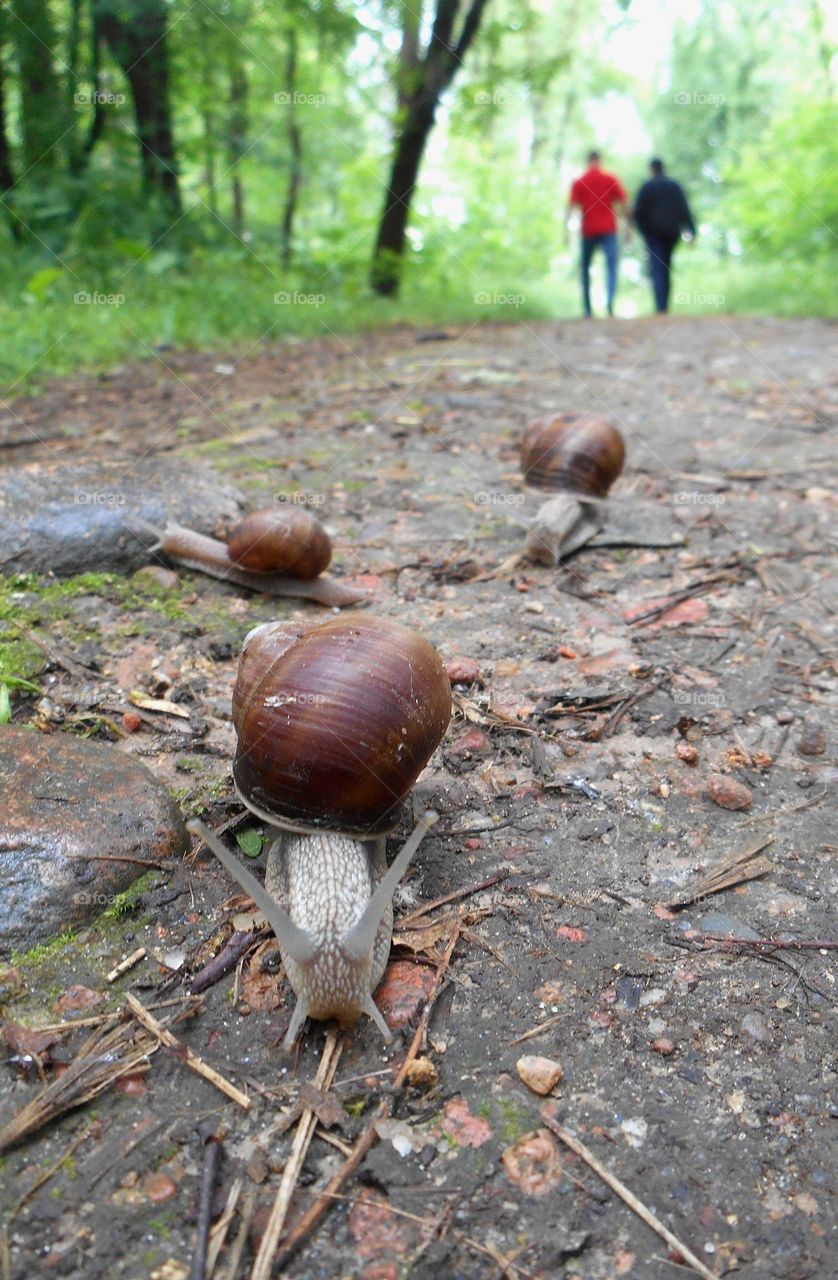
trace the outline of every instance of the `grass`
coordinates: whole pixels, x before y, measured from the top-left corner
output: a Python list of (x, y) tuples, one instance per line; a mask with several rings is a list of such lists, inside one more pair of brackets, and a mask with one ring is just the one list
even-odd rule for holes
[[(226, 358), (254, 350), (266, 343), (357, 332), (402, 323), (434, 328), (490, 320), (508, 322), (574, 318), (580, 313), (575, 253), (555, 248), (549, 271), (525, 275), (519, 263), (481, 260), (478, 268), (449, 269), (449, 262), (410, 263), (400, 300), (379, 299), (367, 290), (362, 262), (340, 270), (313, 263), (293, 274), (281, 273), (273, 261), (221, 250), (195, 249), (186, 257), (166, 248), (146, 255), (79, 255), (61, 267), (24, 253), (6, 261), (0, 291), (0, 383), (10, 395), (39, 392), (48, 379), (82, 370), (101, 371), (122, 362), (157, 358), (164, 363), (171, 348), (207, 350)], [(700, 243), (677, 252), (673, 309), (686, 314), (750, 313), (789, 316), (831, 314), (834, 262), (717, 258), (709, 245)], [(642, 247), (636, 239), (622, 261), (618, 313), (628, 318), (650, 312), (650, 292), (644, 276)], [(594, 263), (595, 305), (601, 312), (601, 262)]]

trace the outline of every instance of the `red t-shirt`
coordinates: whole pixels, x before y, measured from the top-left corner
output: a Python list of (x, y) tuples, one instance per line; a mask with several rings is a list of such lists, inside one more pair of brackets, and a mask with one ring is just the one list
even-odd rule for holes
[(570, 202), (582, 208), (582, 237), (596, 236), (615, 232), (618, 227), (613, 209), (614, 204), (627, 201), (627, 195), (618, 178), (598, 168), (591, 168), (574, 182), (571, 189)]

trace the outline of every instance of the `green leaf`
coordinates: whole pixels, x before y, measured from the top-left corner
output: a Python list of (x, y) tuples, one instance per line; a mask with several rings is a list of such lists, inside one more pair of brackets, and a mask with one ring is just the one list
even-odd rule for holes
[(260, 855), (263, 844), (263, 837), (254, 828), (248, 828), (236, 834), (236, 840), (239, 847), (244, 854), (250, 858), (256, 858)]
[(41, 269), (31, 276), (27, 282), (25, 288), (27, 292), (39, 301), (45, 301), (48, 296), (53, 285), (64, 278), (64, 271), (59, 268), (51, 267)]
[(0, 684), (0, 724), (6, 724), (10, 722), (11, 718), (11, 708), (8, 690), (4, 684)]

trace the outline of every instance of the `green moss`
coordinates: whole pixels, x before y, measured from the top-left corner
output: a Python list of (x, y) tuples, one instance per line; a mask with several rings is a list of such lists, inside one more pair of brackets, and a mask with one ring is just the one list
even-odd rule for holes
[(103, 922), (113, 922), (139, 907), (141, 896), (152, 887), (156, 879), (155, 871), (149, 871), (137, 879), (127, 890), (115, 895), (110, 905), (103, 911), (98, 919)]
[(493, 1129), (500, 1131), (500, 1135), (506, 1143), (513, 1143), (531, 1129), (533, 1125), (533, 1114), (521, 1104), (508, 1098), (494, 1099), (494, 1107), (501, 1118), (492, 1125)]
[(75, 930), (69, 930), (45, 943), (39, 944), (25, 952), (12, 951), (11, 962), (14, 967), (21, 969), (27, 968), (34, 969), (56, 959), (62, 951), (69, 948), (75, 941)]

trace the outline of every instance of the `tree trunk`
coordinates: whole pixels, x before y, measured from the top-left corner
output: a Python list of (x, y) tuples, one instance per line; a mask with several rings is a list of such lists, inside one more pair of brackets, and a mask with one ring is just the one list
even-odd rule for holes
[(236, 236), (241, 240), (245, 229), (245, 214), (244, 191), (241, 175), (241, 162), (246, 150), (247, 124), (247, 97), (248, 85), (246, 72), (237, 50), (232, 53), (229, 74), (228, 154), (231, 172), (232, 224)]
[[(75, 130), (71, 136), (72, 145), (69, 150), (69, 168), (72, 177), (77, 180), (83, 178), (93, 151), (104, 129), (107, 111), (101, 74), (101, 33), (99, 29), (97, 12), (94, 5), (90, 17), (89, 54), (90, 58), (89, 78), (92, 84), (92, 114), (87, 131), (80, 145), (75, 136)], [(73, 0), (68, 60), (70, 88), (70, 96), (74, 100), (85, 77), (80, 67), (79, 52), (82, 36), (82, 0)]]
[(281, 228), (281, 260), (284, 267), (291, 266), (293, 254), (293, 228), (302, 178), (302, 140), (296, 108), (297, 66), (297, 31), (292, 27), (288, 32), (286, 68), (287, 104), (287, 132), (290, 151), (290, 168)]
[(143, 185), (146, 196), (158, 203), (165, 219), (177, 218), (181, 211), (176, 155), (169, 98), (169, 74), (167, 44), (167, 8), (164, 0), (93, 0), (98, 6), (101, 29), (130, 86), (137, 129)]
[(452, 81), (478, 29), (487, 0), (471, 0), (462, 24), (459, 39), (455, 40), (453, 29), (459, 14), (461, 0), (437, 0), (434, 23), (424, 57), (419, 58), (416, 53), (418, 38), (415, 16), (405, 19), (397, 85), (401, 122), (397, 133), (387, 190), (376, 242), (370, 276), (371, 287), (382, 296), (395, 296), (399, 291), (410, 210), (424, 151), (435, 120), (436, 110), (442, 95)]
[(60, 81), (53, 69), (53, 56), (57, 46), (55, 32), (47, 0), (14, 0), (12, 7), (12, 32), (17, 51), (21, 92), (21, 132), (24, 167), (26, 171), (37, 168), (39, 176), (57, 169), (60, 156), (58, 145), (67, 124)]
[(212, 215), (218, 216), (218, 205), (216, 187), (215, 141), (216, 132), (213, 105), (217, 101), (213, 74), (214, 68), (211, 53), (208, 24), (209, 11), (203, 3), (199, 3), (197, 9), (197, 23), (200, 35), (202, 61), (200, 90), (201, 114), (203, 129), (202, 143), (203, 159), (203, 173), (207, 204)]
[(9, 198), (15, 183), (6, 125), (5, 92), (5, 81), (3, 55), (6, 31), (6, 13), (0, 13), (0, 200), (7, 213), (10, 228), (15, 239), (21, 239), (21, 227), (15, 215)]
[(410, 107), (397, 141), (387, 191), (387, 196), (378, 231), (371, 275), (371, 283), (374, 290), (382, 296), (393, 296), (397, 294), (401, 283), (402, 265), (411, 205), (426, 144), (434, 123), (436, 102), (419, 111)]

